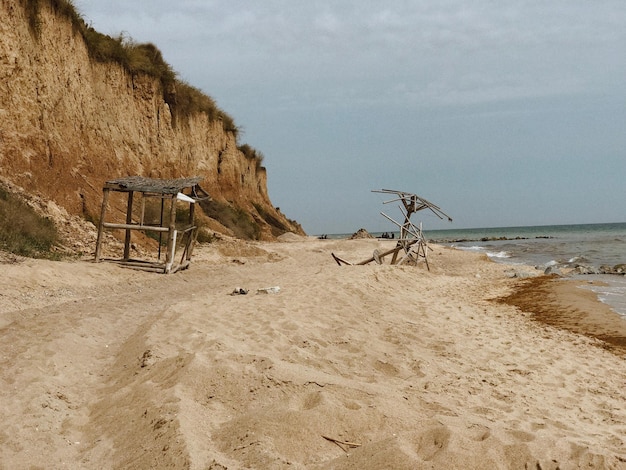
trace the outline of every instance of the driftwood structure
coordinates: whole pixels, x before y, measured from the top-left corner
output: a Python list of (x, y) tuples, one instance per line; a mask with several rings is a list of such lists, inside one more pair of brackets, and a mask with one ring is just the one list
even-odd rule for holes
[(412, 213), (427, 209), (434, 213), (438, 218), (452, 220), (449, 216), (444, 213), (438, 206), (414, 194), (402, 191), (383, 189), (371, 191), (374, 192), (395, 195), (393, 199), (384, 202), (384, 204), (401, 201), (402, 205), (401, 210), (403, 217), (403, 222), (398, 222), (386, 214), (381, 212), (383, 216), (397, 226), (399, 233), (396, 246), (384, 252), (375, 251), (371, 257), (357, 263), (351, 263), (331, 253), (336, 262), (340, 265), (364, 265), (373, 262), (381, 265), (385, 256), (392, 255), (390, 264), (401, 264), (410, 263), (417, 264), (422, 258), (429, 269), (427, 254), (428, 246), (422, 231), (422, 223), (417, 226), (410, 220)]
[[(100, 261), (104, 230), (125, 230), (123, 255), (121, 259), (107, 259), (127, 267), (165, 273), (173, 273), (189, 266), (197, 234), (197, 228), (194, 222), (194, 211), (196, 202), (210, 197), (199, 185), (200, 177), (172, 179), (155, 179), (136, 176), (132, 176), (107, 181), (103, 188), (103, 198), (95, 254), (95, 261)], [(156, 261), (137, 260), (130, 257), (132, 230), (156, 233), (158, 237), (158, 252)], [(121, 223), (107, 222), (107, 209), (111, 191), (127, 194), (125, 221)], [(158, 220), (146, 220), (146, 201), (154, 200), (160, 208)], [(177, 227), (177, 201), (188, 204), (186, 219), (182, 226)], [(133, 218), (137, 193), (140, 197), (140, 207)], [(165, 236), (166, 246), (165, 260), (161, 261), (162, 255), (163, 236)], [(178, 244), (183, 250), (179, 262), (176, 252)]]

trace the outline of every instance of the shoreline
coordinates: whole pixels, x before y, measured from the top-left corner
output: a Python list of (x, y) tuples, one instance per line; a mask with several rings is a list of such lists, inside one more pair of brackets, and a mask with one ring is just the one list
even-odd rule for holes
[[(376, 240), (318, 240), (294, 236), (292, 240), (272, 243), (225, 240), (198, 248), (189, 269), (170, 275), (134, 271), (109, 263), (27, 260), (2, 266), (7, 275), (0, 289), (0, 341), (8, 346), (0, 357), (0, 468), (57, 467), (109, 468), (140, 467), (196, 468), (393, 469), (578, 468), (618, 469), (626, 465), (626, 399), (623, 393), (626, 363), (593, 337), (538, 323), (529, 312), (499, 300), (534, 281), (510, 278), (510, 268), (480, 255), (434, 245), (429, 255), (429, 266), (337, 266), (330, 252), (355, 263), (395, 243)], [(537, 282), (541, 300), (553, 311), (568, 303), (579, 307), (577, 297), (565, 297), (544, 279)], [(599, 305), (593, 294), (563, 281), (564, 287), (586, 296), (592, 311)], [(281, 287), (276, 293), (265, 293), (270, 286)], [(237, 286), (247, 295), (231, 295)], [(535, 270), (516, 265), (515, 270)]]
[(601, 340), (607, 349), (617, 354), (626, 356), (626, 321), (606, 303), (601, 301), (596, 293), (583, 287), (591, 281), (549, 276), (542, 276), (522, 280), (515, 292), (501, 299), (503, 303), (515, 306), (526, 312), (532, 313), (532, 318), (537, 322)]

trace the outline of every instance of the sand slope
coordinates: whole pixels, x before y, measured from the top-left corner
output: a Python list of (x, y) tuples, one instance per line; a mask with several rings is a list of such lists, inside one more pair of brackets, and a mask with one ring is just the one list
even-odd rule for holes
[[(518, 281), (508, 275), (506, 266), (491, 263), (476, 255), (437, 247), (430, 254), (431, 272), (420, 266), (336, 266), (329, 252), (357, 262), (391, 243), (374, 240), (303, 240), (280, 243), (223, 242), (200, 248), (190, 270), (168, 276), (127, 270), (108, 263), (27, 261), (1, 266), (6, 273), (0, 286), (0, 420), (0, 468), (189, 468), (392, 469), (626, 468), (626, 360), (618, 354), (601, 348), (599, 340), (532, 321), (530, 314), (493, 300), (508, 294)], [(280, 286), (278, 294), (256, 294), (258, 288)], [(229, 295), (236, 286), (250, 290), (247, 295)]]

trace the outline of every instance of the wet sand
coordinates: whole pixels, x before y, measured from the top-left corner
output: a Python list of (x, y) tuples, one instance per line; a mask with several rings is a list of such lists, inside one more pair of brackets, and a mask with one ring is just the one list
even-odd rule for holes
[(626, 321), (612, 310), (605, 304), (598, 301), (596, 294), (589, 290), (582, 287), (590, 281), (579, 281), (574, 278), (565, 280), (557, 277), (543, 276), (522, 281), (514, 293), (502, 299), (506, 303), (517, 307), (524, 311), (532, 313), (533, 319), (546, 325), (560, 328), (601, 340), (602, 346), (626, 358)]

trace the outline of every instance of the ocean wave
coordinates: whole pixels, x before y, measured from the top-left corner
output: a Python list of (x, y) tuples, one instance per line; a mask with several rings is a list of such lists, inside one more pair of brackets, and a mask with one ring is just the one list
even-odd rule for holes
[(502, 259), (506, 259), (511, 258), (512, 255), (507, 251), (503, 251), (495, 252), (487, 251), (485, 247), (479, 246), (456, 246), (452, 245), (452, 247), (459, 249), (463, 251), (473, 252), (480, 253), (484, 253), (490, 258)]
[(486, 251), (484, 247), (478, 246), (458, 246), (452, 245), (452, 247), (459, 249), (463, 251), (480, 252), (482, 252)]

